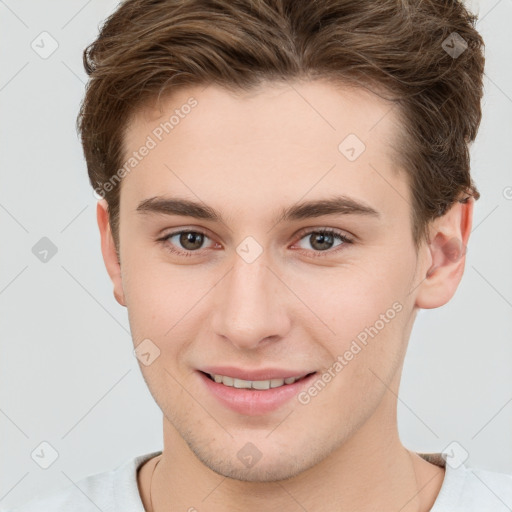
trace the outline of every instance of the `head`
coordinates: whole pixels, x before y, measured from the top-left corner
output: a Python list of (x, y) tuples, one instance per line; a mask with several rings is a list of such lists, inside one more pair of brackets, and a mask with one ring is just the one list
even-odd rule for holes
[[(98, 214), (103, 254), (117, 301), (127, 307), (134, 344), (149, 343), (160, 356), (141, 368), (149, 388), (168, 421), (203, 463), (221, 474), (247, 480), (284, 478), (314, 465), (340, 447), (386, 404), (388, 415), (393, 404), (385, 385), (397, 385), (416, 310), (440, 307), (451, 299), (462, 277), (474, 202), (480, 196), (470, 177), (469, 146), (475, 138), (481, 118), (483, 42), (474, 27), (474, 18), (460, 2), (397, 0), (366, 2), (350, 0), (167, 1), (127, 0), (106, 21), (97, 40), (84, 51), (85, 66), (90, 78), (78, 121), (91, 183), (99, 195)], [(221, 365), (245, 369), (284, 368), (315, 374), (309, 388), (274, 412), (239, 414), (219, 404), (206, 389), (200, 369)], [(265, 456), (254, 468), (236, 464), (238, 452), (248, 441)], [(293, 410), (293, 420), (286, 421), (269, 437), (268, 431)], [(316, 443), (306, 454), (301, 448), (315, 435)]]

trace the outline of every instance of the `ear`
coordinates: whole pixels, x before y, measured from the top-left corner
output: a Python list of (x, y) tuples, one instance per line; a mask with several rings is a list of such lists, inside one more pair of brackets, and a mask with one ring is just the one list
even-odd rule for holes
[(101, 247), (103, 258), (106, 268), (114, 287), (114, 295), (118, 303), (123, 306), (126, 306), (122, 282), (120, 262), (119, 262), (109, 220), (108, 204), (105, 199), (100, 199), (97, 204), (97, 220), (101, 238)]
[(457, 202), (442, 216), (433, 221), (429, 230), (429, 240), (423, 248), (427, 253), (420, 278), (421, 282), (417, 288), (416, 301), (415, 305), (420, 308), (425, 309), (437, 308), (447, 303), (454, 295), (464, 272), (466, 249), (472, 225), (474, 198), (470, 197), (465, 203)]

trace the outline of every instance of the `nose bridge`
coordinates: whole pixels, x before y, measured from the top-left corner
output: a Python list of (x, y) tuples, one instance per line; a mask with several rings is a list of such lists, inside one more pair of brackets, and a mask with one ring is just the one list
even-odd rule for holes
[(278, 289), (283, 286), (268, 268), (269, 261), (263, 253), (252, 262), (237, 254), (235, 255), (232, 269), (218, 286), (219, 297), (217, 297), (213, 325), (215, 333), (226, 338), (239, 348), (256, 348), (259, 343), (270, 337), (282, 337), (288, 327), (288, 318), (280, 300), (283, 292)]

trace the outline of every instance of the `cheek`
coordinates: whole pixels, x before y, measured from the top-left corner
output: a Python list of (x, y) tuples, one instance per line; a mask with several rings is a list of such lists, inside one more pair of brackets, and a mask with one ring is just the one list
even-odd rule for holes
[(166, 344), (175, 336), (179, 336), (181, 332), (197, 329), (197, 316), (202, 310), (203, 301), (201, 301), (215, 282), (215, 278), (207, 268), (193, 265), (173, 265), (165, 261), (162, 253), (158, 251), (142, 250), (136, 249), (130, 252), (127, 246), (126, 256), (123, 262), (123, 284), (132, 333), (135, 343), (141, 339), (153, 337)]
[(339, 361), (343, 367), (343, 374), (351, 379), (361, 378), (365, 381), (372, 378), (368, 370), (372, 368), (376, 371), (394, 367), (405, 348), (403, 341), (404, 337), (404, 325), (406, 321), (406, 310), (401, 302), (386, 298), (382, 300), (365, 301), (359, 304), (347, 302), (345, 306), (341, 306), (337, 321), (331, 325), (336, 334), (331, 340), (329, 350), (332, 361)]
[[(320, 339), (320, 334), (333, 362), (340, 356), (344, 364), (344, 373), (359, 374), (366, 380), (369, 368), (379, 368), (394, 367), (405, 348), (404, 341), (411, 299), (408, 295), (410, 283), (414, 269), (414, 262), (402, 261), (398, 264), (393, 263), (394, 259), (381, 257), (372, 262), (360, 261), (324, 272), (319, 271), (315, 276), (304, 275), (297, 280), (293, 290), (308, 304), (318, 317), (313, 317), (312, 312), (306, 311), (307, 317), (313, 321), (308, 325), (310, 339)], [(304, 315), (298, 315), (296, 321), (305, 326)]]
[[(180, 303), (178, 299), (180, 292), (179, 285), (172, 286), (172, 281), (162, 266), (151, 260), (151, 252), (147, 251), (146, 258), (142, 251), (131, 251), (127, 248), (126, 253), (122, 256), (123, 278), (123, 288), (126, 300), (132, 333), (135, 342), (140, 337), (160, 336), (169, 328), (176, 305)], [(164, 325), (168, 325), (166, 330)]]
[[(412, 270), (406, 262), (398, 264), (387, 263), (382, 259), (378, 262), (354, 262), (337, 267), (310, 269), (305, 272), (298, 272), (289, 278), (293, 284), (294, 293), (311, 309), (304, 312), (309, 317), (316, 316), (314, 325), (321, 327), (322, 321), (330, 328), (331, 334), (345, 339), (353, 336), (378, 321), (381, 315), (394, 316), (393, 304), (398, 303), (404, 305), (408, 298), (408, 286), (411, 280)], [(299, 316), (303, 317), (304, 310)]]

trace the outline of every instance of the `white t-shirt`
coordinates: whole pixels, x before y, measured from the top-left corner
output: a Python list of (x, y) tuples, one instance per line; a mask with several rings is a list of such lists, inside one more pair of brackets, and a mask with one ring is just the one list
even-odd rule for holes
[[(76, 486), (71, 484), (59, 490), (37, 496), (22, 506), (12, 510), (11, 512), (99, 512), (145, 512), (138, 489), (137, 480), (137, 470), (144, 462), (162, 453), (160, 451), (138, 456), (126, 462), (113, 470), (94, 474), (78, 481)], [(418, 453), (426, 460), (446, 468), (444, 480), (437, 498), (430, 512), (512, 512), (512, 474), (508, 474), (468, 467), (463, 464), (455, 469), (448, 465), (440, 453), (428, 454)]]

